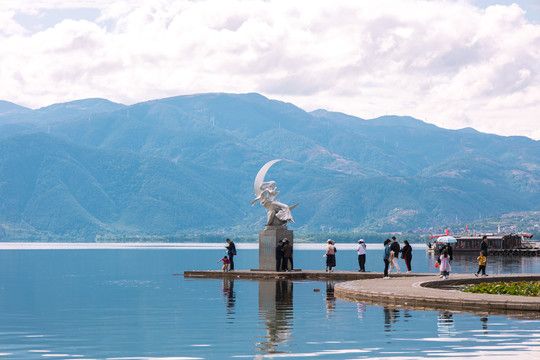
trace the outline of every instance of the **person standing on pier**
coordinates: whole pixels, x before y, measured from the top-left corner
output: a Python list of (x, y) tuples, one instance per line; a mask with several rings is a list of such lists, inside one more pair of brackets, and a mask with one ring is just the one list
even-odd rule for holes
[(283, 239), (284, 244), (282, 248), (283, 255), (282, 266), (282, 270), (286, 271), (290, 271), (288, 269), (288, 264), (290, 261), (290, 269), (292, 272), (293, 268), (293, 246), (292, 246), (287, 238)]
[(480, 251), (482, 251), (484, 252), (484, 256), (487, 257), (488, 255), (488, 248), (489, 248), (487, 236), (485, 234), (482, 239), (482, 241), (480, 245)]
[(441, 262), (440, 267), (439, 265), (440, 275), (439, 277), (447, 280), (451, 270), (450, 261), (450, 255), (449, 257), (448, 252), (445, 248), (441, 254), (440, 258)]
[(360, 239), (358, 242), (357, 252), (358, 256), (358, 262), (360, 270), (358, 271), (362, 272), (365, 272), (366, 251), (366, 244), (365, 244), (363, 239)]
[(399, 255), (400, 251), (400, 246), (398, 242), (397, 241), (395, 236), (392, 236), (392, 241), (390, 247), (390, 248), (393, 253), (393, 257), (390, 264), (390, 272), (392, 271), (394, 267), (396, 268), (398, 273), (400, 273), (400, 268), (398, 264)]
[(227, 249), (228, 256), (230, 263), (229, 270), (234, 270), (234, 262), (233, 258), (236, 254), (236, 248), (234, 242), (228, 238), (227, 237), (226, 241), (228, 245), (224, 247)]
[(276, 272), (279, 272), (281, 269), (282, 264), (283, 260), (283, 241), (281, 240), (279, 240), (277, 245), (275, 249), (276, 265)]
[(389, 279), (388, 272), (389, 264), (389, 260), (390, 254), (391, 252), (389, 243), (390, 244), (391, 243), (390, 239), (386, 239), (383, 244), (384, 246), (384, 251), (383, 260), (385, 265), (384, 270), (384, 279)]
[(337, 250), (334, 245), (335, 245), (334, 241), (328, 238), (327, 242), (327, 246), (325, 254), (326, 258), (326, 270), (324, 271), (329, 272), (327, 271), (333, 272), (336, 265), (336, 260), (335, 255)]
[(404, 240), (404, 242), (405, 246), (403, 247), (401, 251), (402, 253), (402, 258), (404, 259), (408, 270), (407, 273), (411, 273), (411, 268), (412, 252), (412, 248), (408, 241), (409, 240)]

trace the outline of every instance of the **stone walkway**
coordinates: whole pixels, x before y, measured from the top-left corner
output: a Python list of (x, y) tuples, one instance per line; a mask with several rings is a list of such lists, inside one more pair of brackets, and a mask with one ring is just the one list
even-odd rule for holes
[(374, 303), (386, 303), (398, 305), (403, 307), (426, 308), (441, 310), (451, 309), (458, 310), (471, 310), (485, 312), (501, 313), (528, 312), (532, 315), (540, 315), (540, 297), (464, 293), (453, 288), (461, 284), (502, 281), (540, 281), (540, 274), (506, 275), (498, 275), (478, 278), (470, 274), (455, 274), (448, 280), (441, 280), (438, 276), (406, 277), (383, 279), (372, 279), (349, 281), (336, 284), (335, 293), (337, 297), (358, 301), (368, 301)]

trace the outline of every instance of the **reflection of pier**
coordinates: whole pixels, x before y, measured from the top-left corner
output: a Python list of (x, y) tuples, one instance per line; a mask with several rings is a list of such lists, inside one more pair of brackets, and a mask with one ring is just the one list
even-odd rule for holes
[(234, 280), (228, 279), (223, 279), (223, 293), (226, 303), (227, 313), (227, 317), (230, 319), (234, 319), (235, 312), (234, 308), (236, 301), (236, 297), (234, 291)]
[(362, 280), (338, 283), (335, 288), (335, 295), (339, 298), (377, 304), (388, 304), (411, 308), (432, 309), (449, 309), (465, 311), (510, 315), (536, 318), (540, 318), (540, 304), (536, 297), (528, 296), (486, 294), (455, 291), (456, 287), (466, 284), (472, 284), (484, 282), (533, 281), (540, 281), (540, 274), (519, 274), (494, 275), (487, 278), (480, 278), (465, 274), (456, 274), (449, 280), (441, 280), (438, 276), (426, 277), (415, 277), (396, 279), (391, 279), (386, 281), (372, 280)]
[(331, 317), (330, 316), (335, 310), (335, 303), (336, 299), (334, 293), (334, 282), (330, 280), (331, 281), (326, 281), (326, 303), (327, 317)]
[(293, 313), (293, 282), (284, 280), (273, 281), (259, 281), (259, 315), (260, 321), (266, 328), (267, 335), (255, 344), (255, 350), (266, 354), (288, 352), (278, 347), (286, 346), (287, 341), (291, 338), (290, 329), (292, 327)]

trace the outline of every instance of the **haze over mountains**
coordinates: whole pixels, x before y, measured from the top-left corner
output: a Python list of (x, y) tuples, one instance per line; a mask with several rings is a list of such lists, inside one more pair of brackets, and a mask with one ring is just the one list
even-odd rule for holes
[(344, 114), (319, 110), (309, 113), (291, 104), (268, 99), (258, 94), (201, 94), (154, 100), (127, 106), (102, 99), (85, 99), (32, 110), (0, 100), (0, 223), (4, 239), (17, 238), (94, 240), (98, 234), (153, 235), (216, 232), (249, 234), (263, 228), (267, 216), (260, 206), (251, 207), (254, 177), (265, 162), (279, 158), (287, 160), (276, 164), (268, 172), (266, 180), (275, 180), (280, 191), (278, 200), (289, 205), (301, 201), (293, 213), (295, 222), (288, 227), (298, 232), (339, 231), (401, 231), (422, 227), (437, 226), (515, 211), (540, 210), (540, 142), (523, 137), (505, 137), (481, 133), (472, 129), (446, 130), (409, 117), (388, 116), (366, 120)]

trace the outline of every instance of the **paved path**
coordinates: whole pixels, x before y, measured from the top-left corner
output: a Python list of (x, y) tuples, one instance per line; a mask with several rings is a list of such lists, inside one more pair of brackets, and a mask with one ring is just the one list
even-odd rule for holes
[(472, 283), (502, 281), (540, 281), (540, 274), (506, 275), (500, 275), (478, 278), (469, 274), (455, 274), (448, 280), (441, 280), (438, 276), (416, 277), (406, 277), (386, 279), (372, 279), (349, 281), (336, 284), (335, 289), (336, 296), (359, 301), (367, 300), (371, 302), (396, 304), (402, 306), (427, 308), (443, 310), (447, 309), (472, 310), (486, 312), (508, 313), (519, 312), (531, 312), (540, 315), (540, 297), (480, 294), (462, 292), (451, 287), (466, 283)]

